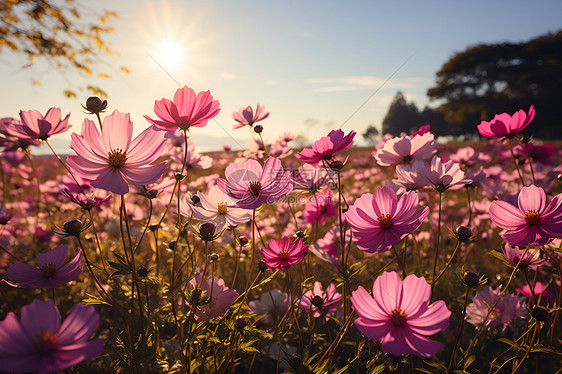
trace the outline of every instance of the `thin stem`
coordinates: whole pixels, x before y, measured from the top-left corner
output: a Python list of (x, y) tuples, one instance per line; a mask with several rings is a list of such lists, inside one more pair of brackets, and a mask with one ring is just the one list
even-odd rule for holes
[(432, 281), (431, 286), (435, 285), (437, 282), (442, 276), (446, 271), (452, 262), (460, 246), (460, 242), (461, 241), (457, 240), (457, 243), (453, 252), (449, 260), (444, 268), (434, 280)]
[(465, 185), (466, 194), (467, 196), (468, 212), (469, 214), (468, 227), (471, 227), (472, 221), (472, 208), (471, 204), (470, 187), (467, 185)]
[(63, 161), (61, 157), (57, 154), (50, 144), (48, 140), (45, 140), (45, 142), (48, 146), (52, 152), (64, 168), (65, 168), (76, 184), (81, 191), (83, 195), (87, 195), (86, 194), (84, 190), (73, 174)]
[(463, 322), (464, 324), (465, 315), (467, 304), (468, 297), (470, 292), (470, 288), (466, 286), (466, 292), (465, 294), (463, 310), (461, 314), (461, 321), (457, 335), (453, 348), (449, 364), (447, 370), (449, 372), (454, 361), (456, 350), (462, 332)]
[(511, 139), (508, 139), (509, 147), (512, 158), (516, 169), (520, 180), (523, 187), (525, 186), (525, 183), (520, 169), (516, 159), (513, 151), (513, 147)]
[(533, 165), (533, 161), (532, 157), (529, 157), (528, 160), (530, 168), (532, 178), (534, 186), (535, 184), (536, 186), (536, 181), (534, 171)]
[(435, 257), (434, 262), (433, 273), (432, 277), (435, 281), (435, 275), (436, 273), (439, 254), (440, 231), (441, 218), (442, 214), (442, 192), (439, 192), (438, 211), (438, 223), (436, 232), (435, 249)]

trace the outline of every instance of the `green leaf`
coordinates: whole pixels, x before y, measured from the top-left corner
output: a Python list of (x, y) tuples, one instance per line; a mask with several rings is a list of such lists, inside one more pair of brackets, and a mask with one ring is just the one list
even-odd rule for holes
[(95, 296), (88, 293), (86, 293), (89, 297), (85, 299), (82, 300), (82, 303), (88, 305), (106, 305), (111, 306), (111, 304), (105, 301), (102, 297), (98, 296)]

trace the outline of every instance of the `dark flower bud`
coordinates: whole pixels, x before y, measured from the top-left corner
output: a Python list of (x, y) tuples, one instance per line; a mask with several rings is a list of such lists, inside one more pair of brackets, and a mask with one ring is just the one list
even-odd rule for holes
[(107, 108), (108, 104), (107, 100), (103, 100), (103, 102), (99, 97), (93, 96), (89, 97), (86, 101), (86, 106), (82, 105), (82, 107), (90, 113), (93, 114), (98, 114), (102, 112)]
[(238, 244), (241, 246), (245, 246), (249, 244), (250, 240), (245, 236), (239, 236), (238, 239)]
[(178, 181), (180, 181), (184, 179), (186, 175), (181, 174), (180, 172), (176, 172), (174, 175), (175, 179)]
[(331, 170), (337, 171), (341, 170), (344, 166), (344, 164), (343, 162), (339, 160), (335, 160), (329, 165)]
[(153, 232), (157, 230), (159, 226), (160, 225), (154, 224), (150, 225), (149, 224), (148, 229), (152, 232)]
[(295, 354), (293, 354), (288, 360), (288, 362), (291, 367), (295, 369), (299, 368), (299, 367), (301, 363), (301, 359), (299, 355)]
[(301, 231), (297, 231), (295, 234), (296, 237), (298, 238), (305, 239), (306, 235), (305, 233)]
[(247, 321), (243, 318), (238, 318), (235, 322), (235, 324), (236, 328), (240, 331), (244, 329), (247, 325)]
[(144, 196), (150, 200), (157, 198), (159, 194), (157, 190), (152, 190), (154, 189), (145, 191)]
[(537, 321), (541, 322), (545, 321), (548, 317), (549, 313), (547, 309), (539, 305), (535, 305), (531, 310), (530, 312), (531, 316), (535, 318)]
[(268, 268), (264, 261), (263, 260), (259, 262), (258, 267), (259, 271), (262, 272), (267, 270)]
[(148, 269), (143, 265), (142, 265), (137, 269), (137, 273), (140, 277), (145, 278), (148, 276)]
[(255, 133), (259, 134), (262, 133), (263, 129), (263, 126), (261, 125), (255, 125), (253, 129)]
[(211, 241), (215, 239), (215, 234), (216, 226), (215, 224), (211, 222), (206, 222), (208, 223), (203, 223), (199, 228), (199, 233), (202, 240), (207, 241)]
[(318, 308), (320, 308), (324, 303), (324, 299), (320, 296), (316, 295), (312, 300), (311, 303)]
[(199, 303), (202, 292), (203, 291), (199, 288), (194, 288), (191, 294), (191, 301), (193, 304), (197, 304)]
[(219, 259), (219, 255), (216, 253), (212, 253), (209, 257), (212, 263), (213, 262), (214, 262), (218, 260)]
[(64, 231), (70, 235), (75, 236), (79, 236), (82, 230), (83, 225), (81, 221), (76, 219), (74, 220), (68, 221), (64, 223), (63, 227)]
[(466, 271), (464, 274), (464, 281), (467, 287), (474, 288), (478, 287), (479, 283), (479, 276), (475, 273), (471, 271)]
[(457, 239), (461, 242), (465, 243), (470, 241), (472, 234), (471, 229), (465, 226), (458, 226), (455, 230), (455, 235)]
[(168, 248), (171, 250), (175, 250), (176, 245), (176, 241), (175, 240), (171, 240), (168, 245)]
[(556, 176), (558, 182), (562, 182), (562, 174), (558, 174), (557, 177)]
[(191, 198), (193, 204), (195, 205), (200, 203), (200, 199), (198, 195), (193, 195)]

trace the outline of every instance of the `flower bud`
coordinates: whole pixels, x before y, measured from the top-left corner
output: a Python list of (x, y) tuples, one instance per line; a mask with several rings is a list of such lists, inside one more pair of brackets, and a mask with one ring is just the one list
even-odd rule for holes
[(342, 161), (338, 160), (335, 160), (329, 165), (331, 170), (337, 171), (341, 170), (344, 166), (345, 165)]
[(316, 295), (312, 300), (311, 303), (318, 308), (320, 308), (324, 303), (324, 299), (320, 296)]
[(458, 240), (459, 241), (464, 243), (469, 242), (472, 235), (471, 229), (465, 226), (458, 226), (455, 230), (455, 235)]
[(218, 260), (219, 259), (219, 255), (216, 253), (212, 253), (209, 257), (212, 263), (213, 262), (214, 262)]
[(478, 287), (479, 283), (479, 276), (475, 273), (471, 271), (465, 271), (463, 279), (467, 287), (474, 288)]
[(239, 236), (238, 239), (238, 244), (241, 246), (245, 246), (249, 244), (250, 240), (245, 236)]
[(558, 182), (562, 182), (562, 174), (558, 174), (557, 177), (556, 176)]
[(258, 267), (259, 271), (262, 272), (267, 270), (268, 268), (264, 261), (263, 260), (259, 262)]
[(211, 241), (215, 239), (214, 234), (215, 236), (216, 225), (210, 221), (199, 226), (199, 233), (202, 240), (207, 241)]
[(295, 354), (293, 354), (288, 360), (288, 362), (291, 367), (296, 369), (300, 367), (301, 362), (301, 358), (299, 355)]
[(143, 265), (142, 265), (137, 269), (137, 273), (140, 277), (145, 278), (148, 276), (148, 269)]
[(253, 129), (255, 133), (259, 134), (262, 133), (263, 129), (263, 126), (261, 125), (255, 125)]
[(82, 230), (82, 226), (83, 226), (82, 222), (79, 220), (75, 219), (75, 220), (68, 221), (64, 223), (63, 227), (64, 231), (70, 235), (75, 236), (79, 236)]
[(103, 100), (103, 102), (99, 97), (94, 96), (90, 97), (86, 100), (86, 106), (82, 105), (85, 110), (92, 114), (98, 114), (102, 112), (107, 108), (108, 104), (107, 100)]
[(243, 318), (238, 318), (235, 322), (235, 324), (236, 328), (240, 331), (244, 329), (247, 325), (247, 321)]
[(305, 233), (301, 231), (297, 231), (295, 234), (296, 237), (298, 238), (305, 239), (306, 235)]
[(174, 249), (175, 251), (176, 244), (177, 244), (175, 240), (171, 240), (168, 245), (168, 248), (173, 251)]
[(539, 305), (535, 305), (531, 310), (530, 312), (531, 316), (535, 318), (537, 321), (541, 322), (545, 321), (548, 317), (549, 313), (547, 309)]
[(197, 304), (199, 303), (202, 292), (203, 291), (199, 288), (195, 288), (191, 293), (191, 301), (193, 304)]
[(197, 195), (193, 195), (191, 198), (192, 203), (195, 205), (199, 204), (200, 202), (200, 197)]
[(176, 172), (174, 175), (175, 179), (178, 181), (184, 180), (183, 179), (187, 176), (180, 173), (181, 172)]

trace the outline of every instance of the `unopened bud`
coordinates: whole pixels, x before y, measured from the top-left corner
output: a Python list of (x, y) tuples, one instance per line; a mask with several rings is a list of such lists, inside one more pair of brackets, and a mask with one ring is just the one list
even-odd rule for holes
[(168, 248), (173, 251), (174, 249), (175, 251), (176, 246), (176, 242), (175, 240), (171, 240), (168, 245)]
[(103, 100), (103, 102), (99, 97), (93, 96), (89, 97), (86, 101), (86, 105), (82, 107), (92, 114), (98, 114), (102, 112), (106, 109), (108, 105), (107, 100)]
[(320, 296), (317, 295), (312, 299), (311, 303), (318, 308), (320, 308), (324, 303), (324, 299)]
[(455, 234), (457, 238), (460, 242), (465, 242), (465, 243), (469, 241), (472, 235), (471, 229), (465, 226), (458, 226), (455, 230)]
[(219, 255), (216, 253), (212, 253), (209, 257), (212, 263), (213, 262), (214, 262), (218, 260), (219, 259)]
[(344, 166), (344, 164), (343, 162), (339, 160), (335, 160), (329, 165), (330, 167), (330, 169), (337, 171), (341, 170)]
[(262, 133), (263, 129), (263, 126), (261, 125), (255, 125), (253, 129), (255, 133), (259, 134)]
[(200, 202), (200, 197), (197, 195), (193, 195), (191, 198), (192, 203), (195, 205), (199, 204)]
[(243, 318), (240, 318), (236, 320), (235, 323), (236, 328), (240, 331), (244, 329), (247, 325), (247, 321)]
[(463, 280), (467, 287), (474, 288), (478, 287), (480, 281), (479, 276), (475, 273), (471, 271), (466, 271), (464, 274)]
[(549, 314), (548, 310), (542, 306), (538, 305), (536, 305), (531, 309), (530, 313), (532, 317), (534, 317), (537, 321), (542, 322), (544, 321), (548, 318)]
[(148, 276), (148, 272), (147, 268), (143, 265), (141, 265), (137, 270), (137, 274), (143, 278), (146, 278)]
[(262, 272), (267, 270), (268, 268), (265, 262), (263, 260), (259, 262), (258, 267), (259, 271)]
[(64, 223), (63, 227), (65, 232), (71, 235), (75, 236), (79, 236), (82, 230), (82, 226), (83, 226), (82, 222), (79, 220), (75, 219), (75, 220), (68, 221)]
[(206, 222), (208, 223), (203, 223), (199, 228), (199, 233), (202, 240), (206, 241), (210, 241), (214, 240), (215, 230), (216, 230), (216, 226), (215, 224), (211, 222)]
[(239, 236), (238, 239), (238, 244), (241, 246), (245, 246), (249, 244), (250, 240), (245, 236)]

